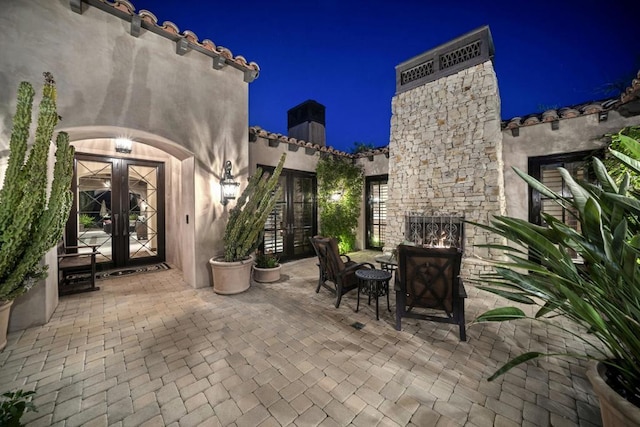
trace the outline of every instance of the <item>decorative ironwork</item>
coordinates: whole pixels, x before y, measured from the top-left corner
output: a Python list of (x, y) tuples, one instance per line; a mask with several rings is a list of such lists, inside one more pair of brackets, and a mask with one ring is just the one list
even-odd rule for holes
[(468, 61), (481, 55), (481, 40), (477, 40), (467, 45), (453, 51), (442, 54), (439, 58), (440, 64), (440, 69), (442, 70), (464, 62)]
[(416, 212), (410, 212), (405, 215), (405, 239), (418, 246), (431, 247), (456, 247), (464, 250), (464, 217), (456, 214), (434, 214), (428, 215), (424, 213)]
[(430, 75), (434, 73), (434, 62), (432, 58), (431, 60), (409, 69), (402, 72), (401, 75), (401, 84), (403, 85), (408, 83), (425, 77)]
[(400, 93), (439, 79), (493, 59), (494, 53), (494, 47), (489, 27), (484, 26), (408, 60), (396, 66), (396, 93)]

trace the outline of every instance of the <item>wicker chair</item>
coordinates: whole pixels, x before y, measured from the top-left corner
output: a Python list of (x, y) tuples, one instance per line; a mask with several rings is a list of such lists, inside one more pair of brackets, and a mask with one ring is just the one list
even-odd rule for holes
[(338, 308), (340, 304), (342, 296), (349, 291), (358, 288), (358, 280), (355, 275), (355, 271), (365, 268), (375, 268), (371, 263), (357, 263), (351, 260), (348, 256), (339, 254), (337, 239), (318, 236), (312, 236), (310, 240), (318, 258), (319, 276), (318, 285), (316, 289), (317, 294), (322, 286), (335, 293), (336, 297), (335, 307)]
[(455, 324), (459, 326), (460, 341), (466, 341), (464, 306), (464, 300), (467, 295), (460, 274), (462, 252), (456, 248), (427, 248), (404, 245), (398, 245), (398, 252), (399, 265), (396, 274), (396, 329), (401, 331), (401, 321), (403, 317)]

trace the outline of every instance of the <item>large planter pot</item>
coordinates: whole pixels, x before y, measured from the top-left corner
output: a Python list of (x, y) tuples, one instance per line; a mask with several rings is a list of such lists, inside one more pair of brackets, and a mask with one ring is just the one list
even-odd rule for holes
[(219, 258), (211, 258), (209, 261), (212, 271), (213, 281), (213, 289), (215, 293), (226, 295), (241, 293), (245, 291), (250, 287), (251, 271), (254, 262), (252, 256), (245, 260), (234, 262), (226, 262)]
[(640, 426), (640, 408), (632, 404), (621, 396), (605, 382), (606, 365), (595, 361), (590, 363), (589, 367), (587, 371), (587, 375), (599, 400), (600, 404), (602, 421), (604, 427), (625, 427)]
[(0, 352), (6, 347), (7, 341), (7, 336), (8, 326), (10, 314), (10, 309), (12, 305), (13, 301), (7, 302), (0, 302)]
[(270, 283), (278, 281), (280, 279), (281, 265), (273, 268), (260, 268), (253, 265), (253, 277), (255, 281), (263, 283)]

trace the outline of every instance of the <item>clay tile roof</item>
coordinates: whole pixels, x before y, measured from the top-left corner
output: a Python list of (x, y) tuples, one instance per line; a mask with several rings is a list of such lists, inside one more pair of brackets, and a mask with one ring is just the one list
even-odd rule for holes
[[(256, 62), (249, 62), (242, 56), (233, 57), (231, 50), (220, 46), (216, 46), (211, 40), (207, 39), (200, 41), (197, 36), (193, 31), (187, 30), (181, 33), (177, 25), (170, 21), (164, 21), (162, 25), (158, 25), (158, 19), (151, 11), (145, 10), (140, 10), (137, 15), (142, 20), (142, 27), (165, 37), (173, 41), (177, 41), (183, 38), (187, 40), (192, 48), (215, 58), (219, 55), (225, 58), (229, 64), (238, 69), (252, 71), (259, 71), (260, 68)], [(102, 10), (126, 20), (131, 21), (136, 12), (133, 3), (127, 0), (97, 0), (98, 3), (91, 3), (98, 6)]]
[(520, 117), (515, 117), (502, 121), (502, 129), (512, 129), (518, 127), (537, 124), (537, 123), (554, 121), (560, 119), (565, 119), (607, 111), (614, 109), (623, 114), (625, 109), (630, 109), (635, 111), (640, 107), (631, 105), (634, 103), (640, 103), (640, 69), (636, 77), (620, 96), (616, 98), (612, 98), (596, 101), (592, 101), (576, 105), (555, 109), (548, 110), (540, 114), (538, 113), (528, 115), (523, 122)]

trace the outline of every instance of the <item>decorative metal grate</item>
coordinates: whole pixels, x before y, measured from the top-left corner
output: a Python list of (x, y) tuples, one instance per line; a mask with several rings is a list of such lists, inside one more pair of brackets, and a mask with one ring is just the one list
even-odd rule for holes
[(405, 84), (425, 77), (430, 75), (434, 73), (434, 63), (433, 59), (426, 62), (404, 71), (401, 74), (401, 84)]
[(464, 216), (453, 214), (437, 214), (427, 215), (423, 213), (410, 212), (405, 215), (405, 239), (418, 246), (435, 247), (457, 247), (464, 251)]
[(396, 66), (396, 93), (407, 91), (424, 84), (456, 73), (464, 69), (492, 60), (494, 55), (494, 49), (491, 34), (488, 27), (484, 26), (408, 60)]
[(481, 40), (477, 40), (453, 51), (442, 54), (439, 58), (440, 69), (442, 70), (467, 61), (477, 57), (481, 56)]

